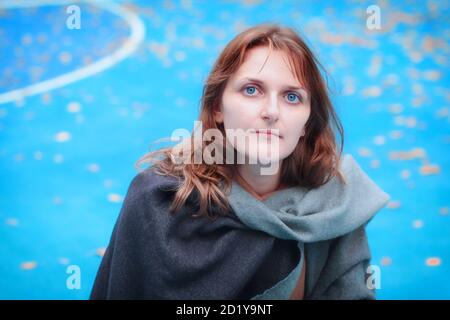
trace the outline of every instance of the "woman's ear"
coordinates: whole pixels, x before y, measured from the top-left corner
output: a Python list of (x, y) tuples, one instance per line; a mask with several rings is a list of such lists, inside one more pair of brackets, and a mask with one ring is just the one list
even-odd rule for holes
[(220, 123), (224, 122), (223, 121), (223, 113), (220, 111), (216, 111), (218, 110), (214, 111), (214, 118), (215, 122)]

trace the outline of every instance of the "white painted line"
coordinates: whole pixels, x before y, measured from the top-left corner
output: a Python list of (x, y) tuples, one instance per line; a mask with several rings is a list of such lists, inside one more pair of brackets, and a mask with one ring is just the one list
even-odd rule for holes
[[(113, 66), (133, 53), (145, 38), (145, 26), (141, 19), (135, 13), (124, 6), (110, 2), (100, 1), (82, 1), (106, 10), (120, 17), (127, 22), (131, 30), (131, 35), (120, 48), (111, 54), (91, 64), (73, 71), (64, 74), (51, 79), (0, 94), (0, 104), (21, 100), (26, 97), (46, 92), (69, 84), (83, 79), (103, 71)], [(76, 4), (79, 2), (73, 1), (36, 1), (2, 1), (0, 4), (0, 9), (5, 9), (31, 7), (46, 5), (63, 5)]]

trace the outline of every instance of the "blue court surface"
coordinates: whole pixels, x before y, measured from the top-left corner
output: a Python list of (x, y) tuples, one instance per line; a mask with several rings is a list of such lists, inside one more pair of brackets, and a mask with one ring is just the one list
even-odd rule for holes
[[(130, 182), (137, 172), (133, 164), (142, 155), (163, 145), (153, 142), (170, 135), (177, 127), (191, 130), (198, 114), (203, 82), (222, 47), (239, 32), (257, 23), (274, 22), (296, 28), (306, 39), (330, 74), (328, 81), (334, 103), (345, 129), (345, 153), (351, 153), (369, 176), (391, 196), (391, 202), (369, 223), (368, 232), (373, 256), (372, 263), (381, 269), (380, 287), (377, 292), (378, 299), (450, 299), (450, 93), (449, 89), (450, 25), (450, 1), (139, 1), (115, 2), (37, 1), (0, 1), (0, 299), (88, 299), (97, 269)], [(68, 266), (78, 266), (81, 273), (81, 289), (67, 286)], [(380, 10), (380, 29), (369, 29), (367, 7), (375, 4)], [(66, 11), (70, 4), (77, 4), (80, 14), (80, 29), (67, 27), (72, 11)]]

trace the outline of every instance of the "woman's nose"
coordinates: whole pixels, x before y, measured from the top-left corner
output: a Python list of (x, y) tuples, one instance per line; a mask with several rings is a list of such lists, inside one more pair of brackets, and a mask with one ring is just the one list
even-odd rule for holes
[(272, 122), (276, 122), (278, 120), (279, 114), (279, 109), (277, 97), (276, 95), (272, 95), (269, 100), (270, 101), (266, 101), (262, 111), (261, 115), (264, 120)]

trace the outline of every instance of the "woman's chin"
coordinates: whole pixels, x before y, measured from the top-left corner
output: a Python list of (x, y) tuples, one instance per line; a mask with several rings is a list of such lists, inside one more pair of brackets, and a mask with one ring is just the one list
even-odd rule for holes
[(257, 155), (250, 155), (247, 157), (249, 165), (250, 164), (257, 164), (263, 166), (268, 166), (274, 163), (278, 163), (280, 160), (279, 156), (261, 155), (255, 154)]

